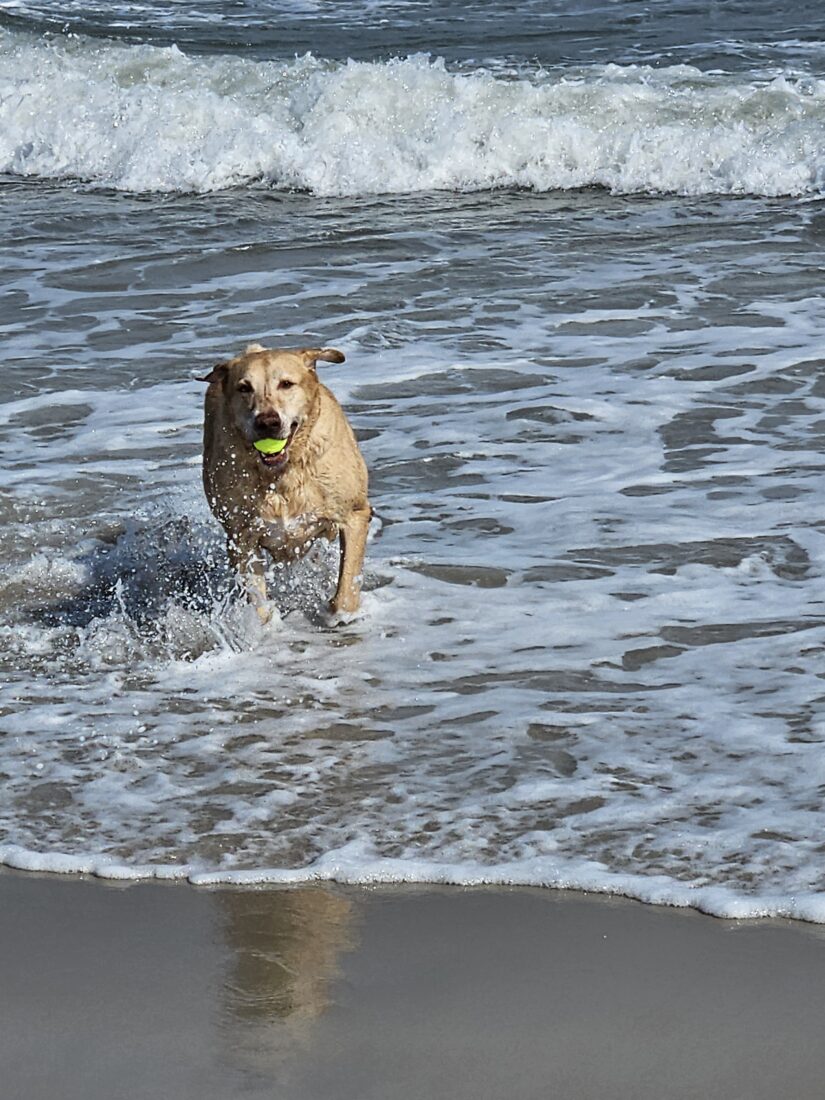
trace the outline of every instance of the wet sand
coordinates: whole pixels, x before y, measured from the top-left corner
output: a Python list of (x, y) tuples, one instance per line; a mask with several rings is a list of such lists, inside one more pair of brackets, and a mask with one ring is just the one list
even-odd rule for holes
[(205, 890), (179, 885), (143, 884), (127, 886), (0, 872), (0, 951), (2, 955), (0, 1054), (2, 1097), (42, 1100), (282, 1098), (286, 1100), (448, 1098), (629, 1098), (820, 1098), (825, 1071), (821, 1024), (825, 1009), (825, 928), (782, 922), (732, 922), (625, 901), (538, 890), (382, 889)]

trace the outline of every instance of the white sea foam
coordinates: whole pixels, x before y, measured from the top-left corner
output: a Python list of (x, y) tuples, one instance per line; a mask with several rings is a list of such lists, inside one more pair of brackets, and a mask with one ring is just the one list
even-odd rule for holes
[(672, 192), (686, 194), (820, 195), (825, 183), (825, 80), (770, 75), (760, 79), (701, 72), (689, 67), (602, 66), (545, 72), (535, 71), (505, 79), (484, 68), (456, 73), (427, 55), (386, 62), (331, 63), (308, 55), (290, 62), (255, 62), (235, 57), (189, 57), (175, 47), (127, 46), (78, 38), (43, 41), (18, 32), (0, 31), (0, 172), (54, 179), (75, 178), (98, 186), (133, 191), (210, 191), (256, 182), (329, 196), (444, 189), (466, 191), (516, 187), (542, 191), (599, 186), (618, 192)]
[[(7, 808), (0, 860), (15, 868), (96, 874), (110, 879), (185, 878), (194, 883), (335, 881), (533, 884), (611, 892), (732, 917), (775, 915), (825, 922), (817, 824), (821, 786), (818, 659), (825, 635), (820, 584), (825, 538), (806, 523), (810, 504), (764, 499), (759, 491), (785, 485), (784, 454), (765, 445), (760, 405), (738, 409), (738, 437), (725, 445), (734, 478), (746, 467), (759, 474), (747, 499), (760, 516), (751, 525), (719, 504), (710, 516), (702, 487), (661, 474), (661, 433), (708, 393), (709, 382), (677, 380), (664, 371), (647, 376), (642, 404), (635, 380), (595, 364), (546, 381), (516, 361), (506, 397), (493, 359), (453, 366), (454, 398), (442, 397), (437, 417), (421, 417), (421, 403), (445, 380), (411, 354), (398, 356), (389, 381), (382, 357), (360, 357), (357, 373), (335, 389), (375, 405), (361, 425), (381, 428), (367, 452), (378, 481), (396, 466), (418, 466), (412, 485), (376, 499), (393, 523), (370, 551), (370, 572), (391, 583), (368, 594), (362, 619), (331, 633), (313, 620), (334, 563), (316, 559), (302, 573), (307, 599), (272, 628), (229, 598), (229, 579), (190, 465), (158, 468), (148, 422), (191, 445), (200, 390), (190, 383), (86, 394), (87, 416), (68, 433), (66, 465), (45, 466), (41, 494), (59, 496), (63, 480), (97, 476), (99, 439), (89, 425), (135, 419), (135, 445), (120, 467), (176, 496), (170, 515), (132, 516), (116, 534), (74, 543), (71, 524), (51, 530), (50, 543), (6, 570), (0, 601), (11, 674), (2, 690)], [(428, 463), (454, 458), (458, 443), (468, 489), (441, 487), (438, 524), (421, 499)], [(50, 394), (9, 404), (10, 455), (27, 453), (29, 422), (49, 407)], [(549, 441), (504, 412), (541, 413), (550, 402), (556, 418)], [(796, 432), (815, 431), (822, 401), (812, 394), (795, 414)], [(464, 534), (466, 521), (510, 529), (506, 538)], [(670, 490), (662, 497), (625, 495), (628, 488), (658, 484)], [(583, 325), (605, 324), (605, 310), (578, 314)], [(558, 353), (572, 355), (581, 339), (559, 337)], [(572, 428), (586, 435), (585, 463)], [(796, 455), (802, 476), (810, 453)]]

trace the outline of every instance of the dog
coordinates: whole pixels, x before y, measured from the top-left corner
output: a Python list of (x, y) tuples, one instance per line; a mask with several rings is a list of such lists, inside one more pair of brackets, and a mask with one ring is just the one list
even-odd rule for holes
[[(340, 565), (337, 587), (330, 606), (333, 613), (355, 613), (360, 605), (361, 576), (371, 509), (368, 499), (368, 472), (350, 424), (332, 392), (316, 377), (317, 362), (344, 363), (345, 355), (333, 348), (267, 349), (256, 343), (234, 358), (217, 364), (201, 381), (208, 383), (205, 401), (203, 483), (210, 508), (226, 531), (229, 560), (263, 622), (270, 618), (264, 569), (266, 551), (278, 562), (291, 562), (302, 556), (316, 539), (340, 540)], [(287, 440), (280, 453), (262, 453), (254, 444), (263, 439)]]

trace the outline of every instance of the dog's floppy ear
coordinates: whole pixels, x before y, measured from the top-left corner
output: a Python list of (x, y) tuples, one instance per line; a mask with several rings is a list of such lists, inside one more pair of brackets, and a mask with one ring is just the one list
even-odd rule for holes
[(215, 365), (207, 375), (195, 380), (201, 381), (206, 383), (221, 382), (225, 379), (229, 364), (228, 362), (222, 362)]
[(318, 348), (302, 349), (302, 354), (306, 366), (311, 369), (315, 369), (317, 360), (339, 364), (345, 362), (345, 355), (337, 349), (325, 347), (326, 348)]

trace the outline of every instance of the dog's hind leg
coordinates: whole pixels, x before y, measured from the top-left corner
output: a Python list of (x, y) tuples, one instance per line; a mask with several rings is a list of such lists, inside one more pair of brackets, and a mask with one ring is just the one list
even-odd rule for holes
[(366, 543), (371, 513), (369, 506), (354, 510), (340, 529), (340, 564), (337, 590), (331, 602), (332, 611), (351, 613), (357, 611), (360, 603), (360, 591)]

